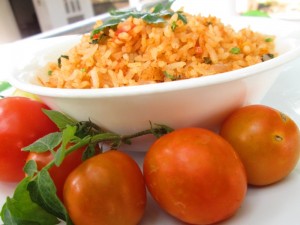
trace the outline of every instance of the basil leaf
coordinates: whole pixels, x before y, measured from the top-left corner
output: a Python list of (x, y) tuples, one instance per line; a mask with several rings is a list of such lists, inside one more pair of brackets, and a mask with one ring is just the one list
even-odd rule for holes
[(172, 5), (175, 1), (176, 0), (171, 0), (167, 1), (167, 2), (163, 4), (164, 3), (158, 3), (155, 7), (154, 5), (153, 12), (155, 13), (162, 12), (160, 11), (166, 10), (170, 10)]
[(38, 172), (37, 164), (36, 161), (32, 160), (29, 160), (25, 165), (23, 169), (26, 174), (31, 177), (36, 173)]
[(107, 28), (114, 27), (118, 25), (122, 20), (122, 18), (113, 18), (111, 19), (106, 21), (100, 26), (92, 31), (91, 36), (92, 39), (94, 35), (99, 33), (103, 30)]
[[(171, 0), (164, 4), (160, 3), (159, 3), (155, 6), (154, 6), (152, 11), (146, 12), (141, 12), (133, 10), (114, 11), (110, 12), (112, 18), (106, 21), (100, 26), (92, 31), (90, 36), (92, 45), (93, 44), (97, 44), (100, 40), (101, 42), (103, 35), (99, 35), (100, 32), (110, 28), (115, 28), (120, 22), (124, 21), (128, 18), (130, 17), (137, 18), (142, 18), (146, 23), (151, 24), (157, 24), (164, 23), (165, 21), (164, 17), (169, 17), (173, 15), (174, 13), (171, 9), (171, 5), (173, 4), (175, 0)], [(179, 15), (179, 19), (183, 21), (185, 23), (187, 23), (186, 17), (181, 13), (183, 12), (177, 12), (181, 15)]]
[(65, 129), (63, 130), (62, 135), (62, 145), (65, 149), (67, 145), (72, 140), (73, 140), (75, 135), (77, 131), (77, 127), (75, 126), (67, 125)]
[(50, 176), (48, 171), (44, 169), (42, 169), (38, 174), (36, 178), (28, 183), (28, 190), (31, 198), (33, 202), (37, 204), (46, 211), (59, 218), (65, 221), (68, 219), (68, 215), (66, 210), (64, 206), (59, 199), (56, 194), (56, 188)]
[(67, 146), (71, 141), (72, 140), (73, 140), (77, 129), (76, 126), (73, 126), (67, 125), (65, 129), (63, 130), (62, 135), (62, 143), (61, 145), (56, 152), (55, 156), (54, 157), (54, 161), (56, 166), (60, 166), (63, 161), (65, 157), (65, 154)]
[(57, 150), (54, 156), (54, 161), (55, 165), (59, 167), (63, 161), (65, 157), (65, 147), (64, 149), (61, 145)]
[(27, 146), (21, 149), (24, 151), (37, 152), (39, 153), (44, 152), (51, 150), (50, 151), (54, 150), (61, 142), (62, 140), (62, 133), (60, 132), (55, 132), (46, 135), (28, 146)]
[(110, 15), (115, 16), (122, 16), (130, 13), (133, 11), (130, 9), (126, 10), (112, 10), (108, 13), (110, 13)]
[(146, 14), (142, 17), (141, 17), (143, 20), (149, 24), (157, 24), (165, 22), (166, 21), (162, 18), (158, 16), (151, 14)]
[(173, 12), (168, 10), (164, 10), (162, 11), (157, 14), (156, 15), (160, 17), (170, 17), (175, 13)]
[(78, 122), (76, 126), (77, 128), (75, 135), (80, 138), (80, 139), (90, 135), (98, 134), (99, 133), (103, 133), (104, 131), (103, 129), (99, 127), (89, 120), (90, 121), (84, 121)]
[(7, 197), (6, 202), (3, 206), (1, 212), (1, 218), (5, 225), (51, 225), (58, 224), (60, 221), (56, 217), (52, 215), (47, 212), (37, 204), (32, 201), (28, 192), (27, 188), (30, 181), (30, 177), (26, 177), (20, 182), (15, 190), (14, 194), (12, 198)]
[(164, 8), (165, 10), (165, 6), (161, 3), (158, 4), (154, 7), (152, 12), (155, 13), (157, 13), (163, 10)]
[(176, 1), (174, 0), (170, 0), (165, 4), (164, 8), (167, 9), (171, 9), (172, 4)]
[(42, 109), (42, 110), (57, 126), (60, 130), (63, 130), (66, 126), (67, 125), (76, 125), (77, 121), (70, 117), (60, 112), (53, 110)]

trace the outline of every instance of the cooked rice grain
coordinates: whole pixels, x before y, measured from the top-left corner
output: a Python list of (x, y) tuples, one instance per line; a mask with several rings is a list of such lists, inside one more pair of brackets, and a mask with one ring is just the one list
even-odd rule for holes
[[(186, 15), (188, 23), (186, 24), (177, 19), (178, 14), (174, 14), (167, 23), (160, 25), (147, 24), (142, 19), (130, 18), (119, 24), (116, 30), (109, 29), (107, 40), (92, 45), (89, 34), (83, 35), (80, 43), (64, 54), (69, 58), (61, 58), (61, 66), (56, 62), (49, 63), (44, 71), (51, 71), (51, 75), (38, 74), (39, 79), (45, 86), (57, 88), (105, 88), (126, 86), (171, 81), (170, 77), (177, 79), (185, 79), (210, 75), (238, 69), (262, 62), (262, 56), (267, 53), (276, 56), (274, 41), (268, 42), (266, 38), (274, 37), (255, 32), (248, 28), (237, 31), (221, 22), (218, 18), (211, 16), (207, 17)], [(170, 27), (175, 20), (176, 27), (174, 30)], [(238, 49), (237, 54), (230, 51), (234, 48)], [(103, 23), (99, 21), (95, 27)]]

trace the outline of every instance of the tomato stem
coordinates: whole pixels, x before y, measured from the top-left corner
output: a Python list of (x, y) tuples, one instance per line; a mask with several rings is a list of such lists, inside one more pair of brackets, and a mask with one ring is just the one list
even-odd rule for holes
[[(72, 145), (68, 145), (68, 149), (66, 146), (60, 148), (60, 153), (62, 157), (62, 161), (57, 162), (55, 158), (57, 152), (50, 150), (54, 156), (54, 159), (47, 164), (43, 169), (48, 170), (54, 166), (54, 165), (59, 166), (65, 157), (71, 153), (85, 146), (98, 144), (102, 142), (107, 143), (111, 145), (111, 149), (117, 149), (122, 144), (131, 144), (131, 140), (137, 137), (146, 135), (151, 134), (157, 137), (159, 137), (172, 131), (173, 129), (165, 125), (156, 124), (154, 128), (150, 122), (151, 128), (146, 130), (127, 135), (121, 135), (111, 132), (103, 132), (102, 128), (94, 127), (90, 121), (87, 123), (80, 123), (80, 130), (81, 130), (91, 126), (92, 130), (89, 129), (90, 133), (86, 133), (85, 137), (79, 139), (78, 141), (72, 142)], [(33, 176), (33, 180), (34, 178), (37, 176)]]

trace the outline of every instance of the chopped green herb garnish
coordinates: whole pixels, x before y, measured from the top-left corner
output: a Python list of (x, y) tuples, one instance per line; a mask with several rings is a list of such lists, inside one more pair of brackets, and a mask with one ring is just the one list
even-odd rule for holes
[(274, 54), (268, 53), (269, 54), (264, 54), (262, 57), (262, 61), (266, 61), (271, 59), (274, 58)]
[(61, 58), (69, 59), (69, 56), (65, 55), (61, 55), (58, 59), (58, 67), (61, 68)]
[(83, 68), (81, 70), (82, 73), (86, 72), (86, 70), (87, 69)]
[(110, 13), (111, 17), (110, 19), (105, 21), (102, 25), (93, 30), (90, 37), (91, 39), (91, 43), (95, 44), (99, 42), (101, 37), (101, 32), (105, 32), (109, 29), (116, 29), (117, 25), (121, 22), (125, 21), (126, 19), (130, 17), (143, 19), (146, 23), (151, 24), (159, 24), (164, 23), (166, 22), (165, 17), (170, 17), (176, 13), (178, 14), (178, 20), (181, 20), (185, 25), (187, 22), (187, 20), (185, 16), (182, 11), (179, 11), (175, 12), (171, 10), (171, 6), (175, 0), (169, 0), (166, 4), (160, 3), (155, 6), (152, 11), (148, 11), (144, 12), (134, 10), (112, 11)]
[(187, 22), (187, 19), (183, 13), (183, 11), (178, 11), (176, 12), (178, 15), (178, 19), (180, 20), (185, 24), (187, 24), (188, 20)]
[(99, 34), (101, 33), (97, 34), (96, 33), (93, 37), (93, 38), (90, 43), (91, 44), (97, 44), (103, 42), (109, 37), (108, 34), (104, 33)]
[(179, 76), (177, 77), (171, 74), (166, 71), (163, 71), (164, 76), (173, 81), (176, 80), (177, 80), (181, 77)]
[(273, 40), (273, 38), (267, 38), (266, 37), (265, 42), (272, 42)]
[(240, 52), (240, 48), (238, 47), (233, 47), (230, 51), (230, 53), (235, 54), (239, 54)]
[(172, 32), (173, 31), (174, 31), (178, 25), (177, 25), (176, 21), (173, 21), (171, 25)]
[(48, 73), (46, 73), (50, 76), (51, 76), (53, 71), (52, 70), (48, 70)]
[(204, 57), (203, 60), (205, 64), (212, 64), (212, 60), (208, 57)]

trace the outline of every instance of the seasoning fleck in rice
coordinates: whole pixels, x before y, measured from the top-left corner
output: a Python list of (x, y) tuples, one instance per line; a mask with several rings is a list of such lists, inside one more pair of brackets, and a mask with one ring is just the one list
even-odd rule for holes
[[(174, 13), (162, 23), (150, 24), (140, 18), (129, 17), (117, 25), (97, 34), (103, 37), (92, 42), (90, 33), (83, 35), (80, 43), (64, 54), (65, 57), (60, 57), (60, 62), (52, 62), (47, 65), (48, 77), (43, 74), (38, 74), (38, 78), (44, 86), (56, 88), (106, 88), (156, 83), (212, 75), (242, 68), (262, 62), (268, 56), (272, 58), (277, 55), (274, 44), (274, 37), (252, 31), (249, 27), (236, 31), (228, 25), (224, 25), (219, 18), (212, 16), (204, 17), (200, 15), (195, 16), (185, 13)], [(186, 23), (178, 17), (183, 15), (186, 19)], [(94, 28), (101, 26), (102, 22), (98, 21)]]

